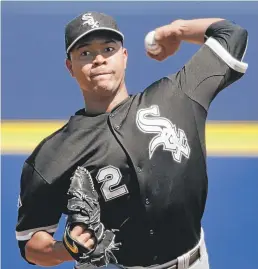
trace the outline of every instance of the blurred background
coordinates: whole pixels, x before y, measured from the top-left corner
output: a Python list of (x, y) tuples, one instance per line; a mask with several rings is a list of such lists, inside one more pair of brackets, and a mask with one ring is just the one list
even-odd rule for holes
[[(2, 86), (1, 120), (2, 146), (1, 163), (2, 167), (1, 194), (2, 200), (1, 207), (2, 269), (27, 269), (40, 267), (28, 265), (20, 256), (15, 237), (15, 228), (17, 216), (17, 202), (19, 191), (20, 175), (23, 163), (34, 148), (41, 140), (64, 124), (74, 112), (84, 106), (80, 90), (65, 68), (64, 31), (65, 24), (80, 13), (93, 10), (104, 12), (114, 16), (117, 20), (121, 30), (125, 35), (125, 45), (130, 53), (126, 81), (130, 93), (140, 92), (151, 83), (163, 76), (176, 72), (198, 50), (198, 46), (183, 43), (180, 51), (174, 56), (162, 63), (156, 62), (146, 57), (144, 49), (144, 36), (151, 30), (179, 18), (188, 19), (203, 17), (223, 17), (234, 21), (247, 29), (249, 33), (249, 44), (244, 61), (250, 65), (243, 78), (220, 93), (211, 105), (208, 117), (206, 133), (208, 156), (209, 193), (203, 222), (210, 259), (211, 269), (258, 269), (258, 214), (257, 210), (258, 200), (258, 91), (256, 81), (257, 77), (258, 45), (258, 2), (106, 2), (70, 2), (52, 1), (30, 2), (1, 1), (1, 17), (2, 27), (1, 36)], [(63, 231), (64, 219), (62, 218), (55, 238), (60, 239)], [(72, 269), (72, 262), (57, 267), (61, 269)]]

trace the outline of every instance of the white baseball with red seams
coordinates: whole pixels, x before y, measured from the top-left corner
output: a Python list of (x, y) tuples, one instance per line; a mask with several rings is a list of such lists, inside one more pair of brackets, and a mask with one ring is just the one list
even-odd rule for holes
[(145, 37), (144, 43), (145, 45), (145, 49), (149, 52), (153, 54), (158, 54), (161, 50), (161, 46), (159, 45), (155, 42), (155, 31), (152, 31), (148, 33)]

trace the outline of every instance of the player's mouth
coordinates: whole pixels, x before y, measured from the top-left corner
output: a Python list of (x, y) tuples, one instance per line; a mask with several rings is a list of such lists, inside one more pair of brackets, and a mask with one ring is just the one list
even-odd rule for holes
[(100, 73), (93, 74), (89, 77), (91, 77), (91, 79), (104, 77), (107, 76), (111, 75), (113, 73), (111, 72), (98, 72)]

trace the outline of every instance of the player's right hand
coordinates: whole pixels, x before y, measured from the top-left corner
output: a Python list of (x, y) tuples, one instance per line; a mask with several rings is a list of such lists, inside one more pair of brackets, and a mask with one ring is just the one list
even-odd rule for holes
[(156, 43), (160, 46), (160, 49), (158, 53), (154, 54), (148, 51), (147, 54), (150, 57), (156, 60), (161, 61), (165, 60), (166, 58), (175, 54), (179, 49), (181, 42), (183, 24), (182, 20), (177, 20), (170, 23), (172, 24), (165, 25), (155, 29), (155, 39)]
[(85, 225), (81, 224), (74, 226), (70, 233), (71, 237), (80, 243), (85, 247), (88, 249), (93, 249), (96, 242), (95, 243), (95, 239), (92, 235), (91, 231), (87, 230)]

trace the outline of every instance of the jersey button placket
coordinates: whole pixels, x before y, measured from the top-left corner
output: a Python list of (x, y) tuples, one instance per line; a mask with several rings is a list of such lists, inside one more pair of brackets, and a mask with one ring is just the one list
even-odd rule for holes
[(119, 130), (121, 127), (121, 125), (117, 123), (115, 123), (115, 118), (116, 112), (113, 112), (109, 114), (110, 122), (112, 123), (113, 127), (115, 130)]
[(120, 125), (116, 125), (113, 127), (117, 130), (119, 130), (121, 126)]

